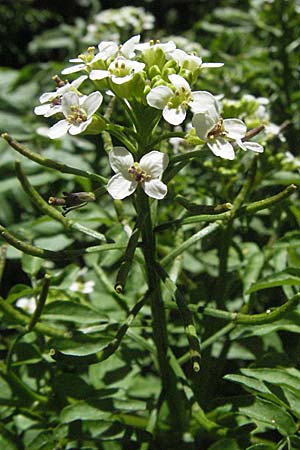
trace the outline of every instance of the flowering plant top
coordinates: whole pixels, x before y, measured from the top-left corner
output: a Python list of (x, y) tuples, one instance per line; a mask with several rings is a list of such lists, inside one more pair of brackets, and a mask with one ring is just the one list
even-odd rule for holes
[[(52, 139), (60, 138), (67, 133), (74, 135), (83, 133), (96, 134), (106, 131), (115, 136), (122, 145), (110, 151), (109, 160), (115, 174), (107, 185), (108, 192), (114, 199), (122, 199), (133, 193), (140, 184), (146, 194), (155, 199), (161, 199), (167, 194), (167, 187), (160, 179), (169, 159), (168, 155), (155, 150), (162, 141), (177, 137), (188, 139), (192, 134), (197, 145), (207, 145), (214, 155), (231, 160), (235, 158), (235, 148), (257, 152), (263, 151), (262, 146), (255, 142), (245, 142), (247, 127), (240, 119), (222, 119), (221, 109), (216, 96), (205, 90), (193, 90), (200, 74), (208, 69), (220, 68), (224, 64), (217, 62), (203, 62), (199, 55), (190, 54), (176, 47), (173, 41), (162, 43), (158, 41), (140, 42), (140, 35), (135, 35), (120, 45), (112, 41), (101, 41), (97, 47), (89, 47), (86, 52), (70, 60), (72, 65), (62, 70), (62, 75), (79, 74), (72, 82), (64, 81), (56, 76), (57, 87), (56, 91), (43, 94), (40, 98), (41, 105), (35, 108), (35, 113), (46, 117), (58, 115), (64, 116), (49, 129), (48, 136)], [(115, 97), (122, 107), (128, 119), (126, 125), (115, 123), (104, 115), (105, 94)], [(160, 121), (165, 121), (167, 127), (182, 125), (187, 119), (192, 123), (193, 129), (187, 133), (173, 129), (172, 136), (158, 133)], [(88, 95), (81, 91), (89, 82), (91, 86)]]

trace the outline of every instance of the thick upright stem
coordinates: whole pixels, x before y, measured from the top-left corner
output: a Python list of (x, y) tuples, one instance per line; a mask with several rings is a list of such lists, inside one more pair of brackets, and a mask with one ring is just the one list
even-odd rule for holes
[(163, 391), (165, 392), (166, 399), (169, 407), (172, 424), (178, 432), (182, 428), (183, 422), (182, 417), (183, 411), (180, 399), (181, 395), (177, 389), (175, 376), (170, 366), (168, 356), (168, 341), (165, 310), (162, 297), (159, 275), (156, 270), (156, 247), (152, 224), (151, 215), (148, 198), (140, 188), (137, 193), (137, 213), (145, 218), (141, 222), (142, 247), (144, 256), (151, 306), (152, 316), (153, 336), (157, 351), (157, 357), (161, 374)]

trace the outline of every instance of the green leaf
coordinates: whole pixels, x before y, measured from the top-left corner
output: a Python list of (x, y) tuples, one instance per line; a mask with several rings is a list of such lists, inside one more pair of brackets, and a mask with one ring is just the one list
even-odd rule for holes
[(265, 260), (264, 253), (258, 251), (254, 253), (247, 259), (245, 268), (243, 274), (242, 280), (243, 280), (244, 289), (244, 293), (246, 293), (250, 287), (257, 279), (264, 264)]
[(15, 442), (14, 438), (11, 434), (11, 433), (6, 430), (4, 426), (2, 427), (1, 425), (0, 432), (0, 448), (4, 450), (18, 450), (18, 448), (15, 444)]
[(96, 401), (97, 406), (89, 404), (85, 401), (81, 401), (74, 404), (68, 406), (63, 409), (60, 415), (60, 421), (63, 423), (69, 423), (78, 420), (86, 421), (87, 420), (98, 420), (113, 421), (113, 414), (111, 409), (107, 406), (106, 410), (103, 409), (105, 404), (107, 405), (109, 403), (105, 400), (101, 401)]
[(287, 269), (269, 276), (264, 279), (259, 281), (253, 285), (248, 291), (249, 294), (260, 290), (279, 286), (288, 285), (300, 285), (300, 269), (294, 268), (289, 268)]
[(294, 450), (299, 450), (300, 448), (300, 439), (299, 437), (295, 435), (296, 436), (291, 436), (290, 439), (291, 449)]
[(43, 431), (26, 447), (26, 450), (53, 450), (54, 447), (55, 449), (55, 443), (56, 443), (51, 432), (45, 431)]
[(285, 436), (296, 433), (296, 426), (290, 414), (285, 411), (284, 409), (273, 402), (259, 398), (260, 397), (253, 397), (251, 404), (244, 406), (240, 406), (238, 409), (240, 413), (245, 415), (253, 420), (266, 424), (270, 429), (276, 429), (283, 435)]
[(23, 271), (29, 275), (34, 276), (36, 276), (39, 271), (44, 264), (43, 260), (40, 258), (35, 257), (27, 254), (23, 254), (22, 257), (22, 267)]
[(80, 401), (66, 407), (62, 411), (60, 417), (61, 422), (68, 423), (76, 420), (80, 420), (84, 421), (89, 420), (99, 420), (114, 421), (117, 414), (123, 412), (131, 412), (142, 411), (146, 409), (146, 402), (129, 399), (112, 399), (114, 398), (96, 399), (91, 398), (84, 401)]
[(250, 392), (254, 394), (260, 393), (258, 394), (260, 394), (265, 398), (275, 402), (275, 403), (279, 404), (283, 403), (278, 400), (278, 399), (267, 387), (264, 383), (260, 380), (242, 375), (236, 374), (230, 374), (224, 376), (224, 379), (230, 381), (235, 382), (242, 385), (243, 386)]
[(209, 450), (241, 450), (241, 448), (238, 444), (236, 440), (231, 438), (227, 439), (226, 437), (226, 439), (222, 439), (215, 443), (211, 445), (208, 449)]
[(35, 239), (34, 244), (35, 245), (49, 250), (56, 251), (62, 250), (64, 249), (73, 243), (73, 239), (69, 238), (63, 234), (58, 234), (55, 236), (47, 237), (43, 237)]
[(273, 445), (269, 444), (254, 444), (247, 448), (246, 450), (276, 450), (277, 448), (276, 444)]
[(277, 385), (281, 387), (286, 386), (295, 391), (299, 393), (300, 387), (300, 378), (293, 375), (289, 373), (287, 373), (285, 369), (277, 368), (265, 368), (267, 369), (262, 368), (252, 369), (245, 368), (240, 370), (244, 375), (252, 377), (258, 380), (261, 380), (273, 384)]
[(55, 301), (45, 305), (42, 316), (43, 319), (60, 321), (75, 322), (83, 324), (94, 324), (98, 323), (104, 319), (102, 315), (94, 309), (88, 307), (71, 301)]

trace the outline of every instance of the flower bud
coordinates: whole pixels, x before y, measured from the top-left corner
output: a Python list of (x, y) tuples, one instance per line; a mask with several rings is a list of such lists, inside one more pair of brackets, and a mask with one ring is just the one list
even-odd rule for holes
[(149, 75), (150, 79), (152, 79), (156, 76), (158, 75), (161, 76), (161, 72), (159, 67), (156, 65), (152, 66), (151, 66), (149, 70)]
[[(168, 61), (167, 61), (164, 66), (164, 70), (165, 69), (171, 68), (175, 70), (175, 74), (178, 70), (178, 66), (177, 62), (173, 59), (172, 59)], [(174, 73), (173, 71), (172, 73)]]
[(164, 65), (164, 68), (162, 72), (162, 75), (164, 79), (168, 79), (168, 76), (173, 74), (177, 74), (176, 73), (175, 69), (171, 67), (167, 68), (166, 69)]

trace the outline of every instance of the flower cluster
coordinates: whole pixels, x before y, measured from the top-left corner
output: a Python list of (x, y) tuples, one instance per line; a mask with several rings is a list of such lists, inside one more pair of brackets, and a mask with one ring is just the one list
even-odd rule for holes
[[(35, 113), (47, 117), (60, 114), (64, 117), (53, 125), (47, 135), (52, 139), (60, 138), (67, 133), (75, 135), (85, 132), (92, 134), (99, 133), (107, 129), (112, 134), (116, 133), (117, 138), (124, 146), (115, 147), (109, 154), (109, 162), (115, 174), (108, 183), (107, 190), (114, 199), (122, 199), (132, 194), (139, 185), (152, 198), (163, 199), (167, 192), (167, 187), (161, 180), (162, 175), (168, 164), (168, 155), (155, 150), (152, 142), (159, 142), (163, 140), (154, 136), (161, 117), (171, 126), (177, 127), (183, 123), (187, 116), (192, 116), (192, 124), (199, 139), (199, 143), (206, 144), (215, 155), (230, 160), (235, 159), (235, 148), (257, 152), (263, 152), (262, 146), (255, 142), (248, 142), (246, 138), (247, 127), (242, 120), (235, 118), (230, 119), (222, 117), (219, 102), (213, 94), (204, 90), (193, 90), (193, 85), (198, 81), (199, 75), (204, 68), (220, 68), (223, 63), (211, 63), (203, 62), (201, 57), (178, 48), (173, 41), (163, 43), (156, 41), (141, 43), (139, 35), (134, 35), (121, 45), (113, 41), (102, 41), (96, 47), (89, 47), (87, 52), (69, 61), (73, 64), (63, 70), (63, 75), (84, 73), (71, 82), (63, 81), (56, 76), (57, 91), (44, 93), (40, 98), (41, 105), (35, 108)], [(132, 123), (130, 131), (131, 141), (128, 143), (128, 134), (124, 133), (102, 115), (99, 109), (103, 101), (102, 92), (115, 96), (120, 102)], [(87, 95), (78, 90), (87, 79), (94, 87), (94, 91)], [(173, 134), (176, 138), (176, 127)]]

